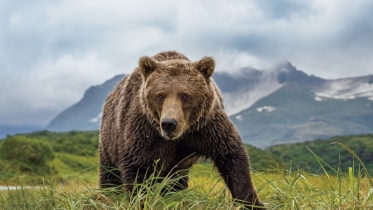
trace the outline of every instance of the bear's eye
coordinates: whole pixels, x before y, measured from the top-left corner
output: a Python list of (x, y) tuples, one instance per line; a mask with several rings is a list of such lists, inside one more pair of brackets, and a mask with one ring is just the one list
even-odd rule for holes
[(181, 95), (181, 99), (184, 103), (185, 102), (188, 100), (188, 95), (184, 94)]
[(159, 97), (158, 98), (159, 102), (163, 102), (165, 98), (165, 96), (161, 94), (157, 96)]

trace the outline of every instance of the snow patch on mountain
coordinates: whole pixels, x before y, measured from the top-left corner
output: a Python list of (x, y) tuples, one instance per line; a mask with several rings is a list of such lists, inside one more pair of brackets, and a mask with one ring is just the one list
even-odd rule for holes
[(100, 121), (101, 121), (102, 116), (102, 112), (100, 112), (97, 116), (97, 117), (91, 119), (88, 121), (92, 123), (96, 123)]
[(352, 78), (333, 80), (328, 80), (322, 85), (318, 87), (313, 88), (313, 91), (316, 95), (316, 97), (323, 98), (329, 98), (347, 100), (365, 97), (372, 101), (373, 97), (373, 84), (366, 81), (368, 77), (360, 77), (358, 78)]
[(259, 107), (255, 109), (259, 112), (267, 111), (265, 112), (271, 112), (275, 110), (276, 110), (276, 108), (271, 106), (262, 106), (264, 107)]
[(242, 115), (237, 115), (236, 118), (238, 121), (242, 121), (243, 119)]
[(324, 99), (322, 97), (316, 96), (315, 99), (317, 101), (323, 101)]

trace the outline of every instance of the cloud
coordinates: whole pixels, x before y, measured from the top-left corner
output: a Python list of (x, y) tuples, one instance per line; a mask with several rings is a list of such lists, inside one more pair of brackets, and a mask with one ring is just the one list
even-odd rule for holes
[(373, 37), (373, 2), (369, 0), (358, 0), (353, 2), (345, 0), (333, 0), (329, 1), (317, 0), (309, 1), (283, 0), (274, 2), (268, 0), (196, 1), (180, 1), (162, 0), (158, 1), (82, 0), (49, 1), (3, 0), (0, 9), (0, 107), (0, 124), (8, 123), (12, 124), (27, 123), (44, 125), (57, 114), (80, 99), (89, 86), (99, 84), (117, 74), (130, 73), (137, 64), (138, 58), (143, 55), (152, 55), (160, 51), (174, 49), (186, 54), (191, 60), (197, 60), (206, 55), (213, 56), (217, 62), (217, 71), (231, 71), (248, 66), (260, 69), (268, 69), (280, 62), (287, 60), (308, 73), (327, 78), (333, 78), (372, 74)]
[(35, 124), (36, 120), (40, 124), (47, 124), (51, 119), (51, 115), (54, 115), (77, 101), (82, 97), (85, 90), (93, 84), (98, 84), (107, 79), (108, 74), (107, 70), (112, 70), (110, 64), (102, 60), (94, 53), (75, 55), (67, 54), (55, 60), (46, 60), (38, 64), (32, 69), (26, 72), (7, 72), (7, 77), (12, 79), (0, 82), (0, 89), (3, 90), (0, 99), (0, 107), (6, 107), (6, 110), (2, 112), (1, 119), (2, 123), (13, 124)]

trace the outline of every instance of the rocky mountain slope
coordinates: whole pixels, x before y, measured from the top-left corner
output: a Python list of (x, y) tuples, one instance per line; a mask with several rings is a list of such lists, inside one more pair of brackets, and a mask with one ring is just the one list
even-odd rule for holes
[(265, 147), (276, 144), (298, 142), (308, 140), (313, 140), (319, 138), (327, 138), (338, 135), (342, 135), (368, 133), (373, 133), (373, 101), (365, 97), (356, 97), (349, 100), (321, 97), (307, 89), (296, 83), (288, 83), (278, 90), (258, 101), (249, 108), (229, 117), (237, 127), (246, 143), (261, 147)]

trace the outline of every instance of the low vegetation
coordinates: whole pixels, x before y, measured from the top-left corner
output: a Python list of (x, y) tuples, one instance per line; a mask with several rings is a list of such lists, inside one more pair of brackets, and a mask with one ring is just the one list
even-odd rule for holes
[(0, 142), (0, 185), (6, 183), (17, 184), (21, 181), (26, 184), (41, 184), (52, 178), (59, 182), (67, 182), (74, 179), (75, 176), (83, 177), (88, 181), (97, 181), (92, 177), (97, 173), (98, 155), (97, 147), (98, 141), (98, 131), (80, 132), (75, 131), (63, 133), (57, 133), (44, 131), (27, 134), (8, 136)]
[[(351, 155), (351, 152), (346, 149), (345, 147), (350, 148), (359, 158), (365, 165), (369, 173), (373, 175), (373, 134), (365, 134), (363, 135), (341, 136), (333, 137), (329, 139), (318, 139), (313, 141), (290, 144), (277, 145), (269, 147), (265, 151), (272, 154), (280, 161), (284, 162), (289, 169), (296, 170), (303, 170), (309, 173), (322, 174), (325, 172), (332, 173), (338, 168), (345, 173), (354, 165), (354, 171), (359, 171), (359, 165), (354, 163), (358, 162), (355, 156)], [(341, 144), (346, 146), (344, 147)]]
[[(0, 142), (0, 184), (5, 182), (17, 184), (21, 176), (23, 183), (32, 184), (39, 184), (45, 182), (51, 178), (59, 182), (68, 182), (78, 175), (87, 179), (87, 181), (97, 181), (96, 177), (98, 161), (98, 131), (93, 131), (81, 132), (75, 131), (59, 133), (43, 131), (24, 134), (8, 136)], [(278, 167), (283, 168), (286, 166), (274, 156), (267, 153), (260, 149), (247, 145), (247, 149), (251, 156), (252, 167), (256, 170), (265, 170), (272, 167)], [(207, 163), (206, 159), (200, 162)]]
[[(97, 182), (98, 177), (97, 170), (97, 153), (98, 131), (58, 133), (44, 131), (28, 134), (9, 136), (0, 142), (0, 185), (10, 186), (7, 190), (0, 191), (0, 209), (244, 209), (240, 205), (234, 202), (220, 177), (208, 161), (203, 161), (193, 167), (190, 176), (190, 188), (176, 193), (166, 189), (176, 181), (166, 177), (156, 185), (142, 184), (137, 186), (138, 189), (131, 194), (124, 193), (117, 189), (98, 189)], [(296, 156), (292, 156), (288, 144), (269, 148), (265, 151), (248, 146), (253, 168), (252, 175), (253, 181), (261, 199), (269, 209), (373, 209), (373, 180), (369, 177), (370, 170), (366, 152), (368, 145), (357, 147), (361, 143), (358, 139), (369, 142), (373, 135), (335, 137), (334, 139), (315, 141), (317, 144), (307, 145), (309, 149), (300, 149), (302, 144), (297, 144), (291, 148)], [(324, 158), (324, 152), (331, 156), (336, 155), (337, 159), (334, 166), (333, 159)], [(154, 173), (148, 182), (152, 182), (159, 179)], [(12, 190), (11, 185), (18, 185), (17, 190)], [(332, 147), (335, 151), (325, 150)], [(324, 147), (315, 148), (319, 144)], [(330, 145), (331, 142), (341, 142), (334, 144)], [(345, 160), (351, 160), (346, 165)]]

